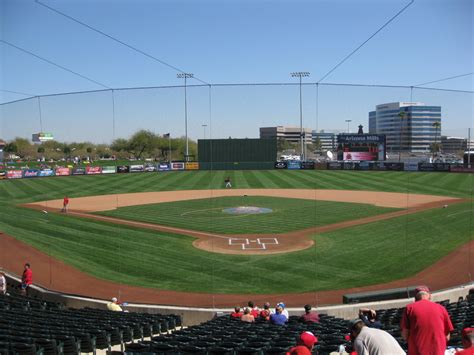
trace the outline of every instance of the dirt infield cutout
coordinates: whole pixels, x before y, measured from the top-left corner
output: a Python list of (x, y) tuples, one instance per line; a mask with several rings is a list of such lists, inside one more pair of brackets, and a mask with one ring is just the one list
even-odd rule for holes
[[(228, 189), (224, 190), (191, 190), (137, 193), (71, 198), (69, 215), (89, 218), (113, 223), (132, 226), (166, 232), (182, 234), (197, 238), (192, 244), (197, 248), (212, 252), (228, 254), (271, 254), (291, 252), (310, 248), (314, 243), (310, 236), (317, 233), (327, 232), (402, 216), (463, 201), (464, 200), (443, 196), (367, 191), (325, 190), (288, 189)], [(256, 234), (222, 235), (188, 229), (166, 226), (150, 223), (127, 220), (118, 218), (91, 214), (93, 212), (112, 210), (121, 207), (219, 197), (230, 196), (262, 196), (370, 204), (381, 207), (399, 208), (403, 210), (352, 220), (280, 234)], [(27, 207), (57, 212), (62, 208), (63, 199), (37, 202), (24, 205)]]

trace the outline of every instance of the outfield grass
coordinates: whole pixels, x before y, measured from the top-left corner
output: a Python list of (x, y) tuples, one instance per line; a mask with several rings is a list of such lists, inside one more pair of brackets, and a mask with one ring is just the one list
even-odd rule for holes
[[(284, 233), (316, 226), (320, 226), (382, 214), (398, 210), (393, 208), (383, 208), (368, 204), (348, 203), (256, 196), (248, 196), (246, 197), (224, 197), (173, 202), (123, 207), (109, 211), (96, 212), (98, 214), (132, 220), (202, 231), (224, 234), (249, 234)], [(251, 206), (271, 209), (272, 213), (241, 215), (224, 213), (222, 209), (240, 206)]]
[[(473, 212), (470, 202), (389, 220), (313, 236), (316, 245), (308, 250), (279, 255), (257, 256), (225, 255), (195, 249), (191, 244), (193, 239), (189, 237), (133, 228), (56, 214), (45, 214), (15, 206), (20, 203), (60, 198), (67, 194), (73, 199), (79, 196), (146, 191), (222, 188), (224, 177), (230, 176), (236, 188), (321, 188), (421, 193), (471, 198), (473, 189), (473, 174), (381, 172), (322, 171), (225, 171), (219, 172), (189, 172), (155, 173), (102, 176), (63, 177), (10, 181), (0, 181), (0, 230), (36, 247), (61, 260), (97, 277), (127, 284), (176, 290), (218, 293), (279, 293), (337, 289), (379, 283), (413, 275), (471, 239), (473, 234)], [(0, 258), (11, 257), (6, 250), (0, 250)]]

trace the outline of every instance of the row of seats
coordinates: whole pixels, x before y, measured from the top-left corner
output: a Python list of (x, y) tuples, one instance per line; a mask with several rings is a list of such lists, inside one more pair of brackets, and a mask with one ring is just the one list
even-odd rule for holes
[[(64, 307), (49, 307), (38, 309), (34, 307), (17, 307), (18, 301), (17, 296), (6, 296), (1, 299), (6, 306), (0, 309), (0, 354), (18, 354), (33, 355), (40, 351), (45, 355), (68, 354), (77, 354), (81, 352), (95, 353), (97, 349), (109, 349), (115, 345), (120, 345), (137, 340), (163, 333), (167, 333), (181, 326), (181, 318), (176, 315), (165, 315), (128, 312), (115, 312), (104, 310), (86, 308), (82, 309), (64, 309)], [(27, 299), (27, 303), (32, 304), (39, 300)]]

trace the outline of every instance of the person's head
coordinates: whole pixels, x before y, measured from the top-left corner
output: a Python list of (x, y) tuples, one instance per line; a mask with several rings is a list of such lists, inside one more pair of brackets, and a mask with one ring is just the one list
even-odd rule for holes
[(269, 310), (270, 308), (270, 303), (266, 302), (264, 305), (264, 309), (266, 310)]
[(415, 299), (416, 301), (423, 300), (429, 300), (431, 299), (431, 295), (430, 291), (428, 287), (424, 285), (420, 286), (418, 286), (415, 290)]
[(30, 264), (29, 263), (25, 263), (24, 268), (25, 270), (30, 268)]
[(462, 332), (462, 342), (463, 346), (466, 350), (468, 348), (474, 347), (474, 328), (464, 328)]
[(250, 308), (249, 307), (245, 307), (244, 310), (244, 314), (247, 314), (245, 315), (250, 314)]
[(240, 312), (240, 306), (236, 306), (234, 309), (235, 312), (238, 313)]
[(254, 308), (254, 302), (252, 301), (248, 301), (248, 307), (253, 308)]
[(318, 341), (317, 337), (312, 333), (307, 331), (301, 333), (297, 341), (297, 343), (306, 347), (310, 350), (312, 350), (314, 346)]
[(282, 302), (280, 302), (276, 305), (282, 308), (282, 310), (285, 309), (285, 304)]
[(366, 326), (364, 322), (359, 318), (360, 319), (356, 319), (351, 322), (351, 328), (350, 326), (351, 335), (353, 339), (357, 338), (362, 329), (362, 328)]
[(275, 309), (275, 310), (277, 314), (281, 314), (283, 310), (283, 308), (279, 305), (277, 305)]
[(305, 312), (306, 313), (310, 313), (312, 308), (311, 305), (307, 304), (304, 306)]
[(115, 297), (114, 297), (110, 300), (114, 303), (117, 303), (118, 299)]
[(5, 273), (2, 271), (0, 271), (0, 277), (5, 276)]

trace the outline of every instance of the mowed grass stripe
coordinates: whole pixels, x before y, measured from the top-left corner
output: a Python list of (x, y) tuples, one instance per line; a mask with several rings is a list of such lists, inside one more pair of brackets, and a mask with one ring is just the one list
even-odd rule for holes
[[(282, 255), (256, 256), (221, 255), (199, 251), (191, 246), (192, 238), (132, 228), (60, 215), (50, 215), (49, 221), (41, 226), (41, 233), (37, 229), (39, 212), (20, 209), (2, 209), (0, 215), (0, 229), (11, 234), (88, 273), (100, 278), (140, 286), (187, 291), (217, 293), (277, 293), (304, 292), (352, 287), (388, 281), (416, 273), (472, 238), (470, 222), (473, 216), (470, 204), (465, 203), (421, 213), (417, 219), (408, 219), (408, 235), (404, 234), (406, 221), (403, 217), (344, 230), (314, 236), (315, 246), (307, 250)], [(266, 277), (248, 277), (249, 273)]]
[[(255, 196), (225, 197), (174, 202), (168, 203), (142, 205), (138, 206), (122, 207), (115, 210), (99, 212), (97, 214), (176, 227), (223, 234), (266, 233), (282, 233), (317, 226), (386, 213), (397, 210), (377, 207), (371, 205), (295, 199)], [(230, 215), (221, 211), (226, 207), (251, 206), (273, 209), (273, 213), (268, 213), (256, 215)], [(330, 213), (316, 213), (319, 211), (332, 212)], [(319, 216), (315, 219), (315, 215)]]

